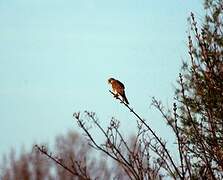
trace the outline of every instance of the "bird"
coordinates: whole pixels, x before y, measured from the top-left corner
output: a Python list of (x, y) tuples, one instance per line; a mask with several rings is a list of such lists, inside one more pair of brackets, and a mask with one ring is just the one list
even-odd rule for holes
[(109, 78), (108, 81), (109, 84), (111, 84), (113, 92), (115, 95), (115, 97), (121, 96), (123, 101), (127, 104), (129, 104), (128, 100), (125, 94), (125, 87), (123, 83), (118, 80), (113, 78)]

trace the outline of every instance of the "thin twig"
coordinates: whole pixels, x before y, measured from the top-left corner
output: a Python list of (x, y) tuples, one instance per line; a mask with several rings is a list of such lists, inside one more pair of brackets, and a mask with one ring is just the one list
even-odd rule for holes
[[(166, 147), (163, 143), (159, 138), (149, 126), (133, 109), (129, 107), (129, 105), (124, 102), (120, 97), (116, 97), (116, 99), (118, 99), (123, 105), (127, 107), (130, 111), (131, 112), (145, 125), (155, 138), (160, 144), (163, 148), (168, 157), (176, 172), (180, 178), (181, 180), (182, 178), (181, 173), (179, 171), (173, 160), (168, 151), (166, 148)], [(112, 95), (116, 96), (113, 92), (109, 90), (109, 91)]]
[[(61, 162), (61, 161), (54, 157), (50, 154), (49, 154), (45, 148), (46, 147), (41, 147), (37, 145), (33, 146), (40, 152), (46, 156), (50, 159), (54, 161), (55, 163), (59, 165), (73, 175), (76, 176), (80, 177), (81, 176), (80, 174), (72, 170), (67, 166)], [(90, 180), (90, 178), (88, 177), (81, 177), (82, 179), (86, 180)]]

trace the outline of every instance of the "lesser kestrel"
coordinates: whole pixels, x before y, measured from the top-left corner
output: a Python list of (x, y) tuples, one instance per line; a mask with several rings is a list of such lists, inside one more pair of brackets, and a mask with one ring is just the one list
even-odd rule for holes
[(116, 96), (121, 96), (123, 101), (127, 104), (129, 104), (129, 103), (126, 97), (125, 93), (125, 89), (124, 84), (120, 82), (120, 81), (113, 78), (109, 78), (108, 81), (109, 84), (111, 84), (113, 92)]

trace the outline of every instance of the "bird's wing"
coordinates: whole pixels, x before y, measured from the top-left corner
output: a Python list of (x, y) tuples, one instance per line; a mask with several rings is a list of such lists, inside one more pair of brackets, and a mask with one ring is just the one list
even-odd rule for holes
[(125, 87), (123, 83), (118, 80), (116, 80), (119, 85), (124, 89), (125, 89)]

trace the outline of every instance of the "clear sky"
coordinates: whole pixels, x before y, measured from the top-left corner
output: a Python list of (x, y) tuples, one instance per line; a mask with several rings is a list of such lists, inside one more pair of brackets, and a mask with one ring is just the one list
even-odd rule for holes
[(117, 78), (126, 85), (126, 94), (132, 107), (148, 121), (152, 128), (161, 135), (168, 137), (169, 130), (162, 119), (150, 105), (152, 96), (162, 99), (165, 104), (171, 105), (173, 101), (174, 90), (173, 86), (180, 70), (181, 59), (186, 59), (187, 32), (188, 28), (187, 18), (192, 11), (201, 16), (202, 0), (111, 0), (10, 0), (1, 0), (0, 5), (0, 121), (0, 155), (7, 152), (13, 147), (18, 151), (23, 144), (30, 149), (33, 142), (52, 142), (55, 136), (59, 134), (65, 134), (68, 130), (79, 131), (72, 117), (73, 112), (86, 110), (95, 111), (98, 115), (102, 124), (105, 126), (113, 115), (121, 121), (121, 128), (126, 132), (134, 128), (135, 124), (134, 118), (126, 109), (113, 99), (108, 91), (107, 78), (112, 77)]

